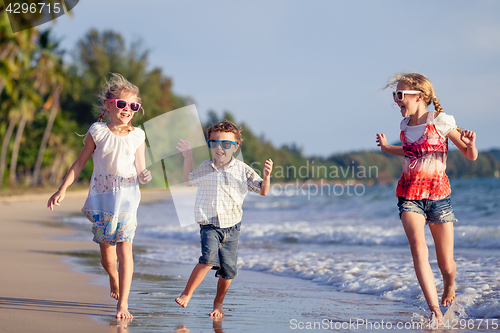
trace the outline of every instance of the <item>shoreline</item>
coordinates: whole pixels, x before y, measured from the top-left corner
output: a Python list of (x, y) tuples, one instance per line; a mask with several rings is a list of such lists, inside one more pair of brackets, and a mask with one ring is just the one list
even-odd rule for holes
[[(240, 270), (238, 276), (231, 285), (224, 303), (225, 318), (212, 319), (208, 315), (212, 308), (212, 304), (216, 289), (217, 279), (209, 273), (197, 289), (187, 308), (180, 307), (174, 300), (182, 291), (194, 265), (137, 260), (137, 273), (141, 275), (134, 278), (134, 289), (130, 299), (134, 309), (134, 320), (126, 324), (128, 332), (158, 331), (175, 332), (221, 332), (225, 331), (249, 333), (258, 332), (270, 332), (281, 333), (308, 330), (310, 326), (317, 330), (356, 332), (366, 324), (393, 323), (394, 327), (408, 325), (424, 327), (425, 323), (413, 321), (412, 314), (415, 309), (410, 305), (383, 299), (372, 295), (334, 291), (329, 286), (317, 284), (311, 281), (250, 270)], [(93, 268), (80, 262), (85, 272)], [(101, 317), (95, 319), (111, 325), (110, 321)], [(354, 329), (350, 323), (356, 323)], [(428, 330), (416, 330), (424, 333)]]
[[(227, 316), (221, 320), (213, 320), (208, 316), (215, 291), (216, 281), (212, 274), (208, 274), (193, 297), (188, 308), (180, 308), (173, 300), (182, 292), (193, 265), (142, 259), (135, 259), (134, 281), (129, 303), (135, 319), (129, 322), (114, 319), (116, 301), (110, 298), (106, 277), (98, 263), (98, 247), (91, 240), (91, 232), (85, 242), (73, 236), (82, 231), (62, 226), (58, 218), (79, 213), (88, 191), (75, 191), (66, 197), (61, 206), (51, 212), (45, 207), (49, 194), (21, 196), (0, 201), (3, 212), (0, 222), (0, 243), (4, 272), (0, 277), (4, 291), (0, 299), (0, 318), (2, 325), (0, 332), (113, 332), (164, 331), (222, 332), (224, 328), (229, 331), (247, 332), (266, 331), (278, 333), (306, 329), (312, 324), (313, 330), (329, 330), (356, 331), (359, 327), (354, 328), (341, 326), (353, 322), (404, 324), (414, 322), (415, 307), (398, 301), (390, 301), (373, 295), (336, 291), (327, 285), (318, 284), (308, 280), (243, 269), (231, 287), (224, 305)], [(141, 190), (142, 197), (141, 205), (165, 200), (170, 197), (168, 190)], [(85, 262), (85, 252), (92, 253), (91, 261)], [(416, 329), (423, 332), (427, 329)]]
[[(52, 193), (29, 193), (25, 195), (0, 196), (0, 206), (2, 213), (0, 220), (0, 247), (2, 266), (0, 281), (2, 292), (0, 299), (0, 321), (2, 325), (0, 332), (73, 332), (113, 332), (112, 327), (94, 320), (95, 316), (114, 318), (116, 302), (108, 296), (109, 288), (90, 283), (97, 277), (75, 268), (67, 256), (54, 253), (66, 251), (95, 250), (97, 245), (91, 241), (90, 228), (88, 241), (68, 240), (64, 238), (76, 232), (69, 228), (61, 228), (53, 223), (63, 216), (79, 213), (85, 201), (88, 190), (69, 191), (61, 205), (52, 212), (46, 208), (47, 201)], [(162, 200), (170, 196), (168, 191), (147, 190), (141, 189), (142, 203)]]

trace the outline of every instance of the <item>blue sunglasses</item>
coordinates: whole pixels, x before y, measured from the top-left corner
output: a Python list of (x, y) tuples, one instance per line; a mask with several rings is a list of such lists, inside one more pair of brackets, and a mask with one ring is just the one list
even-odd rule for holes
[(211, 140), (207, 140), (208, 147), (211, 149), (214, 149), (220, 144), (223, 149), (230, 149), (232, 144), (233, 144), (236, 146), (239, 144), (235, 142), (228, 140), (219, 140), (209, 139)]

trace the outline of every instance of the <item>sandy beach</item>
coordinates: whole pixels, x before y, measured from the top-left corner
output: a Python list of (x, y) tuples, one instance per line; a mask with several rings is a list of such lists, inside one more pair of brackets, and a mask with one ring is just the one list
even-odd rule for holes
[[(113, 332), (117, 326), (106, 325), (92, 319), (96, 316), (112, 318), (116, 304), (108, 295), (108, 287), (89, 284), (93, 276), (76, 272), (69, 263), (63, 262), (64, 257), (50, 252), (90, 249), (96, 250), (96, 245), (91, 240), (90, 230), (88, 241), (64, 240), (64, 236), (73, 233), (71, 229), (57, 227), (56, 219), (66, 214), (78, 213), (83, 205), (87, 194), (85, 191), (68, 192), (63, 204), (52, 212), (45, 207), (50, 194), (41, 194), (5, 197), (0, 197), (0, 205), (2, 213), (0, 219), (0, 247), (2, 272), (0, 276), (1, 293), (0, 298), (0, 332), (53, 332)], [(143, 202), (158, 200), (165, 197), (165, 192), (147, 191), (143, 195)]]
[[(187, 308), (182, 308), (173, 301), (182, 291), (194, 265), (161, 262), (137, 258), (129, 303), (135, 320), (127, 323), (117, 322), (114, 318), (116, 302), (108, 296), (107, 276), (99, 265), (97, 246), (91, 240), (90, 230), (88, 241), (81, 241), (82, 230), (76, 230), (56, 220), (62, 217), (79, 213), (86, 196), (87, 191), (69, 192), (60, 207), (51, 213), (45, 206), (49, 194), (1, 198), (0, 203), (2, 210), (0, 240), (2, 263), (0, 306), (0, 332), (155, 332), (289, 332), (307, 330), (363, 331), (366, 327), (352, 325), (367, 322), (378, 325), (383, 321), (403, 325), (412, 319), (413, 307), (407, 304), (382, 299), (376, 296), (334, 291), (331, 287), (306, 280), (246, 270), (240, 270), (229, 291), (224, 304), (225, 318), (213, 321), (209, 316), (215, 292), (216, 279), (211, 271), (197, 290)], [(150, 205), (169, 204), (168, 191), (142, 191), (143, 198), (140, 209), (151, 211)], [(134, 255), (141, 257), (142, 248), (134, 243)]]

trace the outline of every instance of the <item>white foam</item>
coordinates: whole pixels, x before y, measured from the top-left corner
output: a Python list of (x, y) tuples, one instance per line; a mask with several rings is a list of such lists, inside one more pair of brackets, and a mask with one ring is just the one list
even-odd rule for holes
[[(352, 221), (345, 221), (345, 225), (337, 225), (328, 222), (312, 223), (304, 221), (288, 222), (283, 222), (279, 224), (265, 223), (243, 223), (240, 240), (246, 242), (259, 242), (276, 241), (286, 243), (360, 245), (368, 246), (379, 245), (400, 247), (408, 244), (403, 228), (399, 225), (390, 226), (368, 225)], [(467, 227), (455, 227), (455, 248), (476, 248), (495, 249), (500, 248), (500, 227), (465, 226)], [(198, 239), (194, 231), (200, 230), (197, 224), (183, 227), (173, 224), (164, 225), (144, 226), (138, 230), (150, 237), (165, 239), (180, 239), (193, 241)], [(426, 241), (429, 246), (434, 246), (431, 234), (427, 231)], [(76, 217), (67, 221), (73, 223), (82, 223)]]
[[(264, 248), (240, 245), (238, 264), (239, 268), (270, 273), (278, 275), (309, 280), (321, 284), (330, 285), (333, 289), (342, 291), (376, 295), (390, 300), (406, 302), (425, 310), (427, 307), (420, 288), (416, 279), (409, 251), (404, 255), (392, 253), (363, 254), (357, 253), (321, 253), (295, 250), (291, 249)], [(500, 296), (500, 283), (497, 279), (497, 273), (500, 269), (500, 264), (492, 258), (477, 259), (473, 262), (468, 258), (457, 255), (458, 272), (456, 281), (457, 289), (456, 307), (452, 310), (464, 319), (465, 314), (472, 317), (491, 318), (500, 316), (500, 307), (498, 303)], [(168, 262), (187, 263), (195, 264), (200, 253), (199, 245), (187, 245), (181, 246), (177, 244), (167, 249), (158, 249), (139, 256), (149, 259)], [(431, 260), (437, 285), (438, 293), (442, 293), (442, 284), (440, 274), (435, 260)], [(476, 271), (477, 267), (483, 265), (494, 265), (490, 271)]]

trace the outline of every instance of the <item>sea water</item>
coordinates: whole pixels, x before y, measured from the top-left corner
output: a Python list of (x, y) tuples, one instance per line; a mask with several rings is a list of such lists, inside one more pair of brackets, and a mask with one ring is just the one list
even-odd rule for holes
[[(250, 193), (244, 201), (238, 261), (238, 269), (255, 271), (311, 281), (338, 291), (361, 294), (368, 294), (388, 301), (401, 302), (415, 309), (413, 319), (428, 315), (428, 309), (415, 275), (409, 245), (399, 218), (394, 184), (366, 186), (355, 191), (334, 192), (298, 189), (287, 191), (273, 191), (265, 197)], [(457, 264), (456, 293), (453, 318), (500, 318), (500, 179), (470, 179), (452, 181), (452, 202), (458, 222), (454, 223), (455, 241), (455, 260)], [(138, 227), (134, 244), (142, 247), (144, 251), (135, 254), (136, 270), (141, 269), (141, 261), (176, 264), (186, 264), (195, 265), (200, 255), (199, 238), (199, 228), (196, 224), (183, 227), (179, 225), (173, 201), (167, 201), (141, 205), (138, 212)], [(440, 297), (443, 287), (431, 234), (426, 227), (426, 238), (429, 249), (429, 259), (436, 278), (436, 285)], [(81, 224), (90, 223), (83, 217), (70, 217), (65, 221)]]

